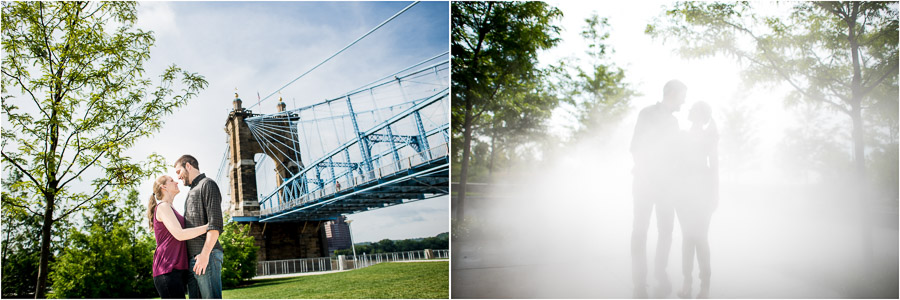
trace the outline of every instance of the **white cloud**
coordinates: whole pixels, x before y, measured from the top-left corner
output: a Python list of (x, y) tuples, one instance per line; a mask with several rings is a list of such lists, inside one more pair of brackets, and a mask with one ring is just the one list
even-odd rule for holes
[(151, 28), (157, 36), (163, 35), (178, 34), (178, 27), (174, 13), (169, 2), (141, 2), (138, 7), (138, 16), (137, 27), (146, 29)]

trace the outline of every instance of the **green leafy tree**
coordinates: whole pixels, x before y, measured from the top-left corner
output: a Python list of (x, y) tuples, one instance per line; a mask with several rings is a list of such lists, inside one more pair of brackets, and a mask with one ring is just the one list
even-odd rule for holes
[(560, 11), (542, 2), (451, 2), (452, 37), (451, 46), (453, 72), (452, 89), (452, 122), (455, 144), (461, 141), (462, 148), (457, 148), (461, 153), (460, 187), (457, 192), (457, 219), (462, 220), (464, 216), (465, 193), (472, 145), (476, 127), (484, 122), (483, 117), (506, 103), (514, 93), (523, 91), (518, 87), (524, 82), (535, 82), (540, 74), (536, 64), (536, 55), (539, 50), (551, 48), (558, 43), (558, 27), (550, 23), (562, 16)]
[[(422, 239), (407, 239), (395, 241), (387, 239), (371, 244), (355, 244), (357, 255), (364, 253), (369, 254), (408, 251), (418, 251), (428, 249), (434, 250), (449, 249), (449, 233), (445, 233), (435, 236)], [(352, 255), (352, 249), (347, 249), (334, 250), (334, 255)]]
[[(482, 126), (477, 128), (476, 134), (487, 137), (488, 141), (487, 158), (481, 157), (482, 162), (478, 161), (478, 149), (476, 149), (476, 163), (471, 167), (486, 166), (487, 170), (487, 177), (491, 177), (500, 164), (504, 162), (508, 165), (519, 160), (518, 153), (522, 148), (534, 148), (540, 145), (535, 141), (546, 134), (546, 125), (544, 121), (550, 118), (552, 111), (558, 104), (559, 100), (553, 91), (553, 87), (541, 80), (528, 82), (523, 82), (516, 86), (509, 88), (517, 90), (510, 93), (504, 103), (485, 113)], [(537, 78), (548, 78), (553, 69), (550, 70), (539, 70), (540, 74)]]
[[(2, 2), (2, 68), (4, 129), (2, 133), (2, 158), (4, 170), (17, 169), (26, 176), (20, 184), (29, 191), (30, 197), (13, 205), (41, 218), (40, 259), (35, 297), (43, 297), (46, 291), (53, 229), (58, 222), (100, 200), (103, 193), (112, 190), (124, 190), (164, 165), (160, 156), (152, 155), (147, 162), (137, 163), (123, 153), (140, 138), (150, 135), (162, 126), (162, 117), (182, 106), (208, 84), (202, 76), (184, 71), (173, 65), (164, 71), (157, 86), (151, 88), (151, 80), (143, 77), (145, 72), (143, 65), (150, 57), (150, 49), (154, 42), (153, 33), (134, 28), (137, 17), (136, 2)], [(80, 184), (87, 179), (91, 184)]]
[(224, 255), (222, 269), (222, 282), (224, 287), (237, 287), (243, 282), (256, 276), (257, 266), (257, 254), (259, 247), (255, 245), (254, 239), (250, 234), (249, 224), (241, 224), (226, 219), (226, 224), (222, 234), (219, 238), (224, 251)]
[(395, 252), (397, 251), (396, 246), (394, 241), (389, 239), (383, 239), (378, 242), (373, 244), (373, 246), (375, 249), (376, 253), (384, 253)]
[[(16, 184), (22, 181), (24, 174), (13, 169), (9, 175), (4, 177), (2, 183), (2, 196), (4, 200), (0, 209), (2, 216), (2, 265), (2, 297), (11, 298), (17, 298), (34, 297), (40, 254), (40, 243), (41, 219), (16, 206), (8, 203), (18, 203), (27, 198), (27, 190)], [(51, 251), (56, 254), (62, 249), (58, 243)], [(54, 235), (60, 238), (62, 229), (55, 228)], [(55, 257), (51, 255), (50, 262), (54, 261)]]
[[(648, 26), (646, 32), (656, 38), (676, 38), (679, 42), (679, 52), (683, 57), (697, 58), (723, 54), (736, 58), (745, 66), (744, 77), (749, 84), (785, 83), (792, 87), (792, 93), (786, 98), (790, 102), (815, 102), (849, 117), (851, 131), (853, 160), (858, 179), (864, 178), (865, 170), (866, 126), (864, 122), (864, 110), (879, 107), (896, 107), (898, 84), (898, 11), (896, 2), (804, 2), (792, 3), (790, 14), (785, 17), (763, 16), (749, 3), (679, 2), (666, 12), (666, 18)], [(896, 108), (890, 113), (896, 115)]]
[(66, 246), (53, 265), (53, 291), (50, 296), (58, 298), (119, 298), (152, 297), (156, 295), (152, 277), (152, 264), (155, 242), (143, 224), (141, 214), (144, 210), (137, 192), (132, 190), (127, 197), (116, 200), (116, 197), (104, 193), (102, 201), (83, 215), (85, 226), (84, 231), (75, 228), (71, 230)]
[(587, 55), (590, 67), (586, 68), (579, 66), (574, 68), (574, 76), (568, 71), (563, 71), (560, 84), (568, 102), (575, 106), (575, 117), (578, 123), (574, 129), (574, 137), (576, 141), (596, 137), (601, 138), (610, 132), (610, 127), (618, 123), (630, 107), (630, 99), (639, 94), (625, 82), (625, 72), (610, 61), (609, 54), (614, 51), (606, 42), (609, 36), (609, 26), (607, 18), (601, 18), (595, 13), (585, 20), (586, 25), (580, 35), (588, 42)]

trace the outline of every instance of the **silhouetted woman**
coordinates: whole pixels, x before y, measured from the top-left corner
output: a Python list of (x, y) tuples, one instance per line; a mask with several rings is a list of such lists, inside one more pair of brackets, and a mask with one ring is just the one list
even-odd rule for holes
[(175, 195), (179, 193), (178, 185), (170, 176), (162, 175), (154, 182), (152, 195), (148, 203), (148, 210), (147, 215), (150, 223), (150, 227), (154, 230), (157, 247), (153, 258), (152, 273), (155, 286), (162, 299), (173, 298), (184, 299), (186, 279), (189, 274), (187, 249), (184, 241), (201, 235), (207, 232), (207, 225), (184, 229), (184, 217), (174, 210), (172, 205)]
[(682, 290), (677, 295), (682, 298), (689, 298), (691, 294), (693, 269), (695, 252), (700, 271), (701, 289), (696, 298), (708, 298), (711, 272), (708, 234), (711, 215), (718, 205), (718, 156), (717, 151), (718, 135), (715, 123), (711, 117), (711, 107), (706, 103), (701, 101), (693, 105), (689, 113), (689, 120), (692, 124), (688, 132), (683, 135), (684, 139), (682, 175), (684, 192), (682, 198), (677, 203), (675, 208), (682, 231), (683, 237), (682, 252), (684, 281)]

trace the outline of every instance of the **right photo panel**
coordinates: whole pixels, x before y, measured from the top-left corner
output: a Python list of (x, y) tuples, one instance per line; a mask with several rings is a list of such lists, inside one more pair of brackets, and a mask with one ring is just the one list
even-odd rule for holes
[(898, 298), (898, 101), (898, 2), (715, 2), (631, 1), (477, 2), (451, 2), (451, 298)]

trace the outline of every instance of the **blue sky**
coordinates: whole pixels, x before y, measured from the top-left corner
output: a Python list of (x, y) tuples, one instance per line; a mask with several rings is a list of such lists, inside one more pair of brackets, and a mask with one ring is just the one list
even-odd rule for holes
[[(148, 76), (154, 79), (167, 66), (174, 63), (186, 70), (204, 75), (210, 85), (185, 106), (166, 118), (164, 127), (152, 137), (141, 140), (130, 152), (133, 158), (142, 159), (154, 151), (173, 163), (181, 154), (191, 153), (200, 161), (200, 171), (215, 179), (225, 149), (226, 137), (224, 127), (236, 88), (246, 108), (257, 103), (257, 94), (266, 97), (405, 7), (412, 2), (142, 2), (139, 7), (138, 28), (155, 31), (156, 43), (151, 50), (151, 59), (146, 66)], [(334, 97), (416, 63), (449, 50), (449, 4), (445, 2), (421, 2), (344, 52), (283, 90), (281, 94), (289, 109), (311, 104)], [(449, 231), (449, 200), (445, 197), (431, 199), (352, 215), (355, 242), (426, 237)], [(278, 94), (252, 109), (258, 113), (275, 113)], [(152, 180), (148, 179), (140, 187), (141, 199), (149, 198)], [(184, 188), (175, 201), (175, 207), (181, 210), (186, 193)], [(219, 184), (225, 194), (228, 184), (226, 175)]]

